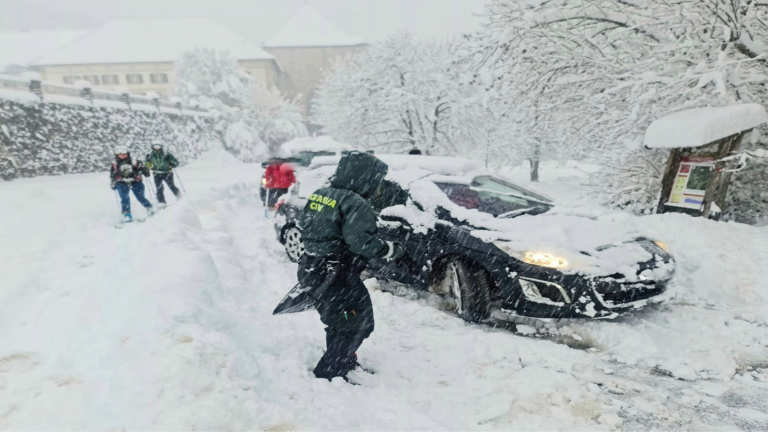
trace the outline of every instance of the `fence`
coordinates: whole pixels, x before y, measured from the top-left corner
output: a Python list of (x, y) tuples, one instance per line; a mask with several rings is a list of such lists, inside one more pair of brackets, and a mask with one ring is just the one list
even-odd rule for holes
[(45, 82), (38, 79), (4, 75), (0, 75), (0, 90), (7, 90), (31, 93), (39, 97), (41, 101), (46, 101), (46, 96), (53, 102), (58, 102), (57, 96), (77, 98), (86, 103), (92, 103), (102, 101), (112, 102), (125, 104), (128, 109), (134, 109), (145, 110), (153, 108), (162, 111), (177, 110), (181, 113), (205, 116), (213, 116), (209, 112), (195, 108), (182, 106), (181, 101), (160, 99), (158, 95), (149, 96), (132, 94), (128, 92), (122, 92), (99, 90), (93, 90), (86, 81), (81, 85), (70, 85), (57, 83)]

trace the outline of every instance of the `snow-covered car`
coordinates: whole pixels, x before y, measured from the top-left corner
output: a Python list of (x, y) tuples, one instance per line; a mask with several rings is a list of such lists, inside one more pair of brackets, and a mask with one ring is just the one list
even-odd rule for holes
[[(339, 155), (343, 151), (348, 150), (352, 150), (352, 146), (338, 142), (327, 136), (322, 136), (318, 137), (313, 137), (297, 138), (282, 144), (276, 153), (276, 157), (280, 158), (293, 166), (296, 171), (308, 168), (315, 157)], [(261, 200), (264, 201), (266, 193), (266, 178), (262, 175), (260, 186), (260, 192)], [(266, 168), (269, 162), (264, 162), (261, 167)]]
[[(377, 277), (392, 280), (447, 297), (458, 315), (469, 321), (480, 321), (488, 318), (495, 307), (508, 314), (546, 318), (608, 318), (646, 305), (665, 290), (675, 271), (675, 263), (664, 244), (645, 237), (617, 218), (603, 218), (580, 214), (578, 209), (557, 207), (547, 198), (519, 186), (499, 176), (479, 169), (476, 163), (462, 158), (421, 156), (377, 155), (391, 167), (387, 178), (370, 200), (378, 216), (379, 234), (384, 239), (402, 243), (412, 261), (408, 263), (377, 260), (370, 261), (368, 271)], [(309, 169), (301, 173), (297, 183), (278, 207), (275, 226), (277, 236), (291, 260), (298, 261), (303, 251), (299, 218), (309, 195), (326, 184), (336, 167), (339, 157), (315, 158)]]

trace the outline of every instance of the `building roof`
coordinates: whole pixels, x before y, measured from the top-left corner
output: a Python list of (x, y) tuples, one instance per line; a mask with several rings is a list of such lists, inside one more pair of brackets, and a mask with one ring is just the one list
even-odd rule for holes
[(33, 65), (59, 65), (150, 62), (172, 62), (177, 60), (183, 51), (199, 47), (229, 51), (232, 56), (239, 60), (274, 60), (273, 56), (215, 21), (200, 19), (177, 20), (117, 21), (107, 24), (86, 34), (63, 47), (34, 61)]
[(764, 107), (759, 104), (751, 103), (717, 107), (698, 108), (679, 111), (658, 119), (651, 124), (647, 130), (644, 139), (644, 145), (648, 148), (682, 148), (699, 147), (730, 136), (756, 127), (768, 122), (768, 116)]
[(351, 37), (340, 31), (312, 6), (305, 4), (291, 17), (280, 31), (272, 38), (262, 44), (267, 48), (290, 47), (349, 46), (361, 45), (365, 40), (361, 37)]
[(37, 58), (50, 53), (66, 45), (88, 33), (91, 30), (37, 30), (33, 31), (4, 32), (0, 34), (0, 72), (12, 66), (27, 66)]

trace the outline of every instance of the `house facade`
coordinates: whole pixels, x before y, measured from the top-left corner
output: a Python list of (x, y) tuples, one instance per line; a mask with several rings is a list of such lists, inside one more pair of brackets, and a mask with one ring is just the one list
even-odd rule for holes
[(363, 38), (348, 36), (337, 29), (321, 14), (309, 4), (304, 4), (284, 26), (279, 33), (261, 45), (265, 50), (276, 58), (281, 68), (289, 75), (289, 81), (283, 90), (286, 95), (292, 98), (299, 96), (304, 116), (311, 116), (311, 108), (316, 88), (321, 82), (325, 71), (331, 68), (335, 60), (352, 54), (366, 47)]
[(243, 70), (267, 85), (282, 88), (287, 85), (287, 79), (274, 56), (210, 20), (157, 20), (153, 21), (116, 21), (90, 32), (64, 47), (36, 60), (32, 64), (41, 74), (44, 81), (72, 84), (81, 80), (89, 81), (94, 89), (113, 90), (126, 89), (135, 94), (154, 92), (164, 96), (171, 95), (175, 87), (174, 62), (184, 51), (200, 47), (229, 51), (237, 60)]

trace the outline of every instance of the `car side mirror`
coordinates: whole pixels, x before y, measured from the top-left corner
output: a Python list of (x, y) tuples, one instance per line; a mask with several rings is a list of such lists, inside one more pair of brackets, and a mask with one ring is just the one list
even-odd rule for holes
[(398, 216), (390, 215), (380, 215), (379, 219), (380, 219), (385, 222), (395, 223), (399, 223), (402, 226), (407, 229), (411, 229), (410, 224), (403, 218)]

